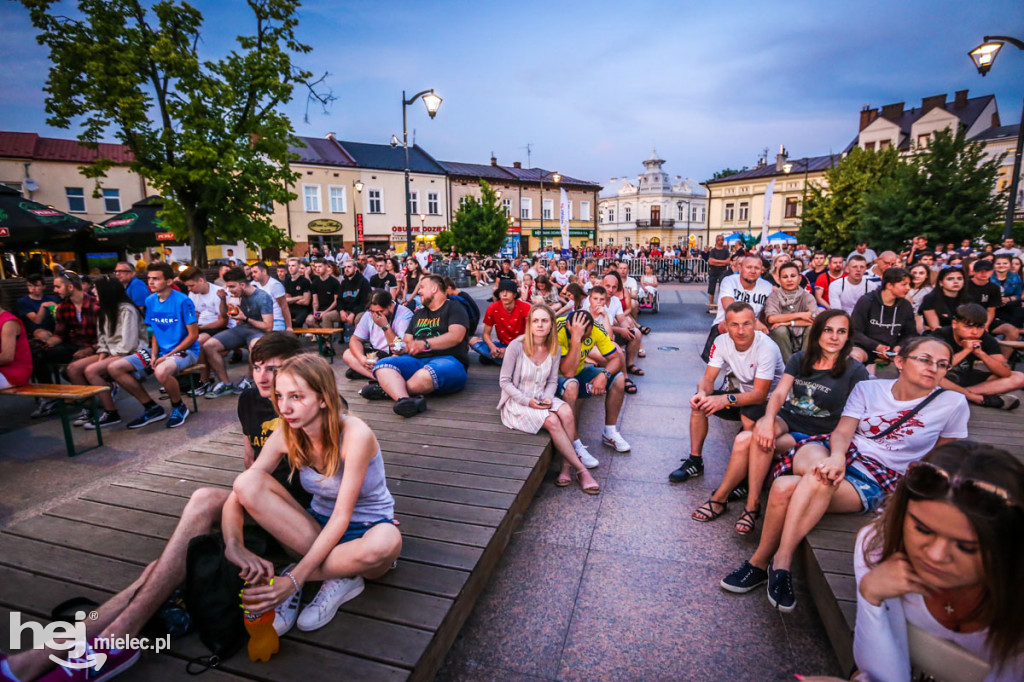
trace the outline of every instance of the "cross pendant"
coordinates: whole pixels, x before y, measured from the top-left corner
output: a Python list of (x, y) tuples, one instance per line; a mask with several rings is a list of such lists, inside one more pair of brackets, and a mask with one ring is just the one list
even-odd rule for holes
[(952, 616), (955, 612), (955, 610), (949, 602), (948, 601), (944, 607), (944, 609), (948, 615)]

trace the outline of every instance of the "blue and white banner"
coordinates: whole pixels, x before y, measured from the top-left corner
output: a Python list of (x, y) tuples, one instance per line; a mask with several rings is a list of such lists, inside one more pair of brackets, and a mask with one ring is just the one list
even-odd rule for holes
[(772, 179), (769, 183), (765, 191), (763, 218), (761, 236), (759, 248), (762, 252), (768, 248), (768, 228), (774, 188), (776, 180)]
[(570, 213), (570, 205), (566, 190), (563, 187), (560, 191), (560, 213), (561, 245), (562, 249), (570, 249), (570, 235), (569, 231)]

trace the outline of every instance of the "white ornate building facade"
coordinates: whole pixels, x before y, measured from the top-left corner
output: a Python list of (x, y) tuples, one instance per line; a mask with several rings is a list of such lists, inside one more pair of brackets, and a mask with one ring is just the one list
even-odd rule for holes
[(630, 245), (636, 247), (660, 245), (663, 249), (671, 245), (675, 247), (681, 246), (692, 236), (691, 244), (698, 245), (703, 243), (707, 206), (707, 190), (695, 180), (677, 175), (673, 178), (662, 169), (665, 160), (659, 158), (656, 149), (644, 163), (645, 171), (634, 179), (612, 179), (599, 197), (598, 216), (598, 245)]

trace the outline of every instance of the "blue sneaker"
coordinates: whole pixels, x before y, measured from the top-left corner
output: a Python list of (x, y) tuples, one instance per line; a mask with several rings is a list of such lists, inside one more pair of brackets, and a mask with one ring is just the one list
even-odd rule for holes
[(792, 612), (796, 605), (796, 598), (793, 586), (791, 571), (780, 569), (776, 570), (770, 563), (768, 571), (768, 581), (767, 594), (768, 600), (774, 607), (783, 612)]
[(747, 593), (769, 580), (768, 572), (749, 563), (749, 561), (744, 561), (741, 567), (726, 576), (720, 583), (721, 588), (727, 591), (739, 594)]
[(127, 428), (131, 429), (135, 429), (143, 427), (153, 422), (165, 419), (167, 415), (163, 407), (157, 405), (146, 410), (138, 417), (127, 424)]
[(172, 408), (171, 414), (167, 424), (167, 428), (174, 428), (182, 425), (190, 413), (186, 406), (182, 403), (180, 406)]

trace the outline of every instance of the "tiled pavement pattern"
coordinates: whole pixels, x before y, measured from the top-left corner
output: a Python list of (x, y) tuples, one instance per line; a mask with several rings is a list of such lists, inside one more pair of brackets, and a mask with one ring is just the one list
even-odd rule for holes
[[(706, 477), (677, 487), (667, 483), (667, 475), (688, 450), (688, 410), (684, 407), (704, 366), (696, 359), (710, 325), (700, 292), (692, 287), (664, 286), (661, 314), (643, 316), (642, 322), (655, 330), (645, 340), (648, 357), (641, 363), (647, 375), (637, 380), (640, 392), (627, 398), (621, 429), (633, 452), (622, 456), (599, 444), (604, 417), (599, 405), (585, 407), (582, 428), (584, 441), (602, 462), (594, 475), (603, 487), (600, 496), (585, 496), (576, 485), (559, 490), (549, 481), (543, 485), (499, 567), (450, 652), (438, 680), (792, 680), (794, 674), (840, 674), (834, 655), (797, 567), (798, 610), (786, 616), (773, 610), (760, 589), (744, 596), (724, 593), (717, 582), (752, 553), (757, 537), (741, 538), (731, 529), (741, 507), (733, 504), (726, 516), (708, 525), (691, 521), (690, 512), (707, 498), (724, 471), (734, 426), (713, 422), (705, 451)], [(677, 346), (680, 351), (658, 351), (659, 346)]]

